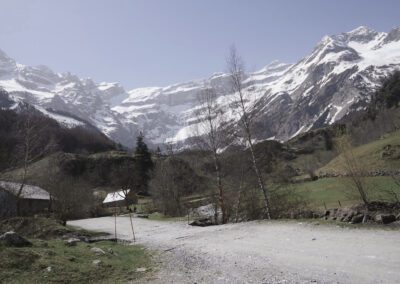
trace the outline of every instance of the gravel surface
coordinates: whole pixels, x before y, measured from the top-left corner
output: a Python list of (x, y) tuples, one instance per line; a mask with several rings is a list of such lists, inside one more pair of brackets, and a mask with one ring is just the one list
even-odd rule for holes
[[(259, 221), (208, 227), (192, 227), (183, 222), (155, 221), (135, 218), (134, 223), (137, 243), (158, 251), (156, 260), (160, 262), (160, 268), (154, 275), (141, 282), (154, 283), (400, 283), (400, 231), (394, 230), (343, 228), (333, 225), (319, 225), (297, 222)], [(73, 221), (69, 224), (92, 230), (105, 231), (114, 234), (114, 217), (99, 218)], [(118, 238), (133, 239), (128, 217), (117, 217)]]

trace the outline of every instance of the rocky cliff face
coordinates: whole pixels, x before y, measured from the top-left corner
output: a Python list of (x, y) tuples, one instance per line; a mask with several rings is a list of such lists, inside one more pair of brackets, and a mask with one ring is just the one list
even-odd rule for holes
[[(387, 74), (400, 67), (400, 29), (396, 28), (388, 33), (374, 31), (365, 27), (360, 27), (352, 31), (338, 35), (325, 37), (319, 42), (311, 53), (295, 64), (288, 64), (273, 62), (261, 70), (248, 75), (244, 83), (251, 102), (257, 102), (256, 115), (255, 138), (259, 140), (270, 138), (285, 140), (305, 131), (335, 122), (351, 111), (362, 108)], [(210, 84), (218, 91), (219, 101), (229, 117), (234, 120), (235, 113), (230, 104), (229, 98), (232, 94), (228, 85), (228, 75), (221, 73), (215, 74), (207, 79), (172, 85), (165, 87), (139, 88), (127, 92), (117, 83), (96, 83), (90, 79), (81, 79), (71, 74), (58, 74), (44, 66), (31, 67), (19, 64), (7, 56), (4, 52), (0, 52), (0, 86), (10, 93), (12, 100), (24, 100), (43, 109), (51, 108), (68, 112), (88, 121), (111, 138), (131, 147), (136, 136), (140, 131), (144, 132), (149, 142), (159, 144), (168, 141), (182, 141), (194, 135), (196, 120), (194, 113), (198, 106), (197, 97), (199, 92)]]

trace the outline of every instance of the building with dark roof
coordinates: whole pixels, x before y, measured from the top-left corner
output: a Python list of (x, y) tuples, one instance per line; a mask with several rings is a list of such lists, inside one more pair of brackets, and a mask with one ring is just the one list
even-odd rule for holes
[(24, 185), (20, 195), (18, 195), (21, 185), (20, 183), (10, 182), (4, 181), (0, 181), (0, 218), (12, 217), (17, 215), (17, 204), (19, 198), (20, 210), (20, 215), (25, 216), (31, 216), (36, 214), (48, 212), (50, 208), (51, 201), (50, 195), (47, 191), (37, 186), (29, 185)]

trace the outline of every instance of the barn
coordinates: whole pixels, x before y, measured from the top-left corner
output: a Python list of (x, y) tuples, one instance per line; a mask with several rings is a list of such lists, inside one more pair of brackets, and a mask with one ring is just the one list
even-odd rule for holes
[[(44, 213), (49, 211), (51, 202), (50, 201), (50, 194), (46, 191), (38, 186), (28, 185), (24, 185), (21, 193), (19, 197), (20, 201), (20, 215), (25, 216), (32, 216), (39, 213)], [(17, 216), (17, 196), (21, 186), (21, 184), (19, 183), (3, 181), (0, 181), (0, 218), (5, 218)]]

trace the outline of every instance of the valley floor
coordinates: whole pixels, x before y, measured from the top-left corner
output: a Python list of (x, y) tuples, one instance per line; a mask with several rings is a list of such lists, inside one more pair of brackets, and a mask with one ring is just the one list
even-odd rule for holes
[[(183, 222), (157, 221), (134, 218), (137, 242), (157, 251), (156, 260), (160, 262), (158, 271), (146, 279), (147, 283), (400, 283), (400, 231), (375, 228), (344, 228), (333, 225), (321, 225), (292, 221), (258, 221), (201, 228), (190, 226)], [(101, 218), (73, 221), (69, 223), (86, 229), (104, 231), (114, 234), (114, 217)], [(128, 217), (118, 217), (117, 227), (118, 237), (126, 239), (133, 238)]]

